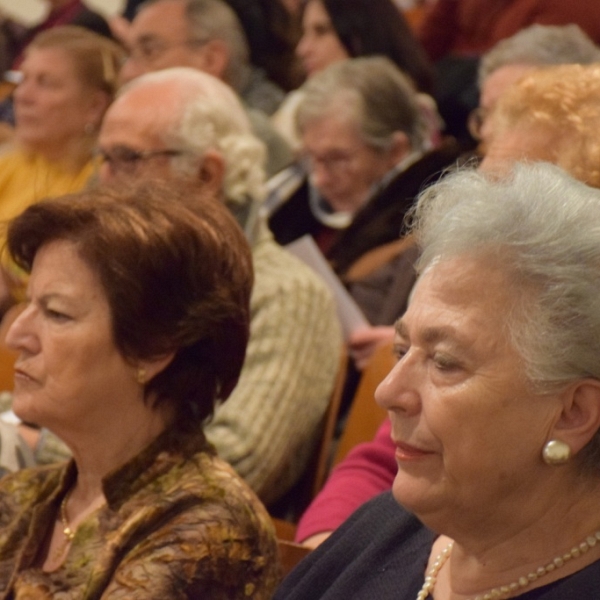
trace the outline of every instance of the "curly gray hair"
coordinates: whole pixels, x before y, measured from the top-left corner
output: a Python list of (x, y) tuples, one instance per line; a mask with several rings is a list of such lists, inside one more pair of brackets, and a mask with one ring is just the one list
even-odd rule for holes
[(225, 164), (224, 195), (227, 202), (236, 205), (246, 204), (249, 200), (260, 201), (264, 199), (265, 165), (266, 151), (263, 143), (254, 135), (244, 108), (233, 90), (227, 85), (213, 76), (188, 67), (176, 67), (142, 75), (123, 87), (121, 94), (139, 86), (168, 85), (170, 89), (177, 91), (178, 106), (168, 107), (173, 111), (169, 120), (171, 124), (168, 130), (163, 133), (163, 141), (170, 146), (187, 152), (173, 159), (171, 165), (182, 173), (191, 174), (196, 171), (198, 158), (211, 148), (223, 155)]

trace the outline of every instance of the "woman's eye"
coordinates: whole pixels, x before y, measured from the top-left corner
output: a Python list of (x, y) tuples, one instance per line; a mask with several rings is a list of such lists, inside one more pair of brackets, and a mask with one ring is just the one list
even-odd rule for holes
[(314, 34), (319, 37), (325, 36), (331, 33), (333, 28), (329, 25), (325, 24), (322, 25), (318, 25), (314, 27)]
[(51, 309), (46, 309), (45, 314), (51, 319), (55, 321), (61, 322), (65, 321), (70, 320), (70, 316), (69, 316), (64, 313)]
[(434, 354), (433, 361), (437, 369), (444, 371), (451, 371), (459, 368), (458, 362), (453, 358), (446, 355), (438, 354)]
[(393, 349), (393, 353), (397, 361), (400, 361), (408, 351), (408, 347), (404, 345), (402, 345), (394, 344)]

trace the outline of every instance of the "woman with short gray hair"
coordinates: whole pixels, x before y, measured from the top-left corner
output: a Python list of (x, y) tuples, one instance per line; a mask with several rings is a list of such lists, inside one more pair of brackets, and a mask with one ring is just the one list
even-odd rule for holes
[(596, 596), (600, 580), (600, 448), (600, 192), (576, 181), (553, 165), (518, 165), (508, 178), (496, 179), (474, 171), (458, 172), (423, 193), (414, 214), (413, 230), (423, 250), (418, 266), (420, 275), (407, 311), (397, 324), (395, 345), (398, 362), (376, 391), (376, 401), (389, 412), (398, 471), (391, 493), (384, 493), (364, 506), (289, 576), (275, 597), (290, 600), (337, 598), (396, 600), (488, 600), (513, 598), (547, 600)]
[(311, 78), (304, 88), (304, 98), (298, 109), (297, 121), (302, 140), (304, 169), (295, 180), (299, 167), (289, 169), (270, 181), (271, 193), (268, 202), (271, 229), (280, 243), (287, 244), (306, 234), (311, 234), (338, 274), (343, 276), (352, 264), (366, 252), (378, 246), (399, 239), (404, 214), (424, 183), (456, 159), (459, 150), (452, 144), (426, 153), (426, 126), (418, 105), (417, 95), (408, 78), (389, 59), (382, 57), (362, 57), (334, 64)]

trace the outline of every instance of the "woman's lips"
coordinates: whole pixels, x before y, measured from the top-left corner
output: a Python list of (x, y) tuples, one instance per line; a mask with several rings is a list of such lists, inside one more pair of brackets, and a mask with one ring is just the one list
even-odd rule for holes
[(15, 382), (17, 380), (29, 382), (34, 382), (37, 380), (30, 375), (25, 371), (22, 370), (18, 368), (15, 368), (14, 373)]
[(399, 442), (394, 442), (396, 447), (395, 453), (395, 457), (397, 461), (413, 461), (418, 460), (433, 454), (433, 452), (423, 450), (405, 443)]

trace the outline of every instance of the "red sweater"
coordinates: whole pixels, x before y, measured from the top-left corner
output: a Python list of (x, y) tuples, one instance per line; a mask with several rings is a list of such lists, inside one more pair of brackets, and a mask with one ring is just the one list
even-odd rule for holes
[(391, 440), (391, 422), (387, 417), (380, 427), (372, 441), (357, 445), (337, 467), (333, 470), (324, 487), (302, 516), (296, 532), (296, 541), (300, 542), (317, 533), (335, 530), (360, 506), (381, 492), (390, 490), (397, 471), (395, 456), (395, 448)]
[(520, 30), (533, 24), (556, 25), (577, 24), (589, 35), (596, 44), (600, 44), (600, 2), (596, 0), (439, 0), (428, 9), (423, 19), (418, 37), (432, 60), (437, 60), (449, 54), (456, 55), (479, 55), (493, 47), (498, 41), (511, 36)]

